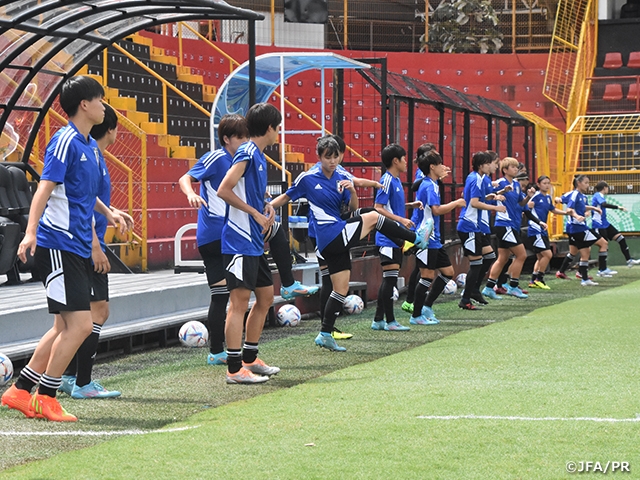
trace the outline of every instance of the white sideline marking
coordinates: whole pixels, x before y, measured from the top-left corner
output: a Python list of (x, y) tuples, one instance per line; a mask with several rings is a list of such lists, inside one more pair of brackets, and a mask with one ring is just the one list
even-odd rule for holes
[(634, 418), (609, 418), (587, 417), (530, 417), (508, 416), (494, 416), (472, 415), (455, 415), (443, 416), (427, 415), (425, 416), (418, 416), (419, 419), (440, 420), (460, 420), (464, 419), (481, 420), (491, 420), (524, 421), (559, 421), (568, 422), (572, 421), (581, 422), (622, 423), (640, 423), (640, 417)]
[(0, 436), (85, 436), (89, 437), (94, 436), (110, 436), (133, 435), (143, 435), (157, 433), (169, 433), (183, 431), (191, 429), (199, 428), (199, 425), (195, 426), (179, 427), (174, 428), (153, 430), (133, 430), (111, 431), (66, 431), (54, 432), (50, 431), (34, 432), (14, 432), (0, 431)]

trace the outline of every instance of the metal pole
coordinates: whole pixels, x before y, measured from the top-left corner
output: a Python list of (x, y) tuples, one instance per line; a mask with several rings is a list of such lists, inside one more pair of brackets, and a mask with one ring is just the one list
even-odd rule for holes
[(515, 53), (516, 49), (516, 0), (512, 0), (512, 53)]
[(489, 116), (488, 118), (487, 116), (487, 149), (489, 150), (493, 150), (493, 117)]
[(344, 0), (343, 5), (343, 13), (344, 17), (343, 22), (343, 49), (347, 50), (348, 48), (348, 0)]
[[(408, 133), (407, 146), (408, 164), (407, 181), (411, 186), (414, 176), (414, 162), (418, 159), (414, 157), (414, 141), (415, 119), (415, 109), (416, 105), (415, 100), (411, 99), (408, 105), (409, 110), (408, 115)], [(414, 194), (409, 187), (409, 200), (413, 200)]]
[(425, 26), (424, 41), (425, 49), (424, 47), (424, 52), (428, 52), (429, 51), (428, 47), (429, 33), (429, 19), (428, 15), (429, 9), (429, 0), (425, 0)]
[(271, 46), (275, 46), (275, 0), (271, 0)]
[(344, 70), (340, 69), (335, 69), (333, 72), (333, 117), (332, 121), (333, 125), (333, 132), (344, 139), (343, 117), (344, 113), (343, 98), (344, 100)]
[(249, 20), (249, 30), (248, 34), (249, 50), (249, 107), (253, 106), (256, 102), (256, 49), (255, 20)]
[(178, 61), (178, 65), (181, 66), (183, 65), (183, 54), (182, 33), (182, 22), (178, 22), (177, 26), (178, 30), (179, 55)]
[(471, 162), (471, 130), (470, 115), (469, 111), (464, 111), (463, 140), (463, 162), (468, 166)]
[(282, 54), (280, 57), (280, 108), (282, 116), (281, 132), (281, 146), (280, 150), (281, 154), (282, 176), (282, 181), (285, 182), (286, 180), (286, 173), (285, 175), (286, 167), (285, 144), (285, 95), (284, 88), (285, 84), (284, 73), (284, 57)]

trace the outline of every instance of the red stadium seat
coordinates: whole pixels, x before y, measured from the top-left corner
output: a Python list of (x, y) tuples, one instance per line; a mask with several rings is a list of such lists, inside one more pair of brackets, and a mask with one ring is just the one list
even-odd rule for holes
[(637, 52), (631, 52), (629, 56), (629, 60), (627, 66), (627, 67), (632, 68), (640, 68), (640, 52), (636, 51)]
[(606, 69), (615, 69), (619, 68), (623, 66), (622, 57), (621, 52), (610, 52), (606, 54), (604, 63), (603, 67)]
[(638, 99), (639, 92), (638, 91), (638, 83), (634, 83), (629, 85), (629, 90), (627, 96), (627, 100), (632, 100), (634, 101)]
[(622, 86), (619, 84), (606, 84), (605, 91), (603, 96), (603, 100), (610, 101), (617, 101), (623, 99)]

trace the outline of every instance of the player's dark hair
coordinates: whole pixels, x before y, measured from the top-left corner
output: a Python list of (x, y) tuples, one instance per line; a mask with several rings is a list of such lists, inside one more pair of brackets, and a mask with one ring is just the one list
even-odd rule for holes
[(117, 115), (113, 108), (109, 104), (104, 103), (104, 119), (102, 123), (98, 125), (93, 126), (90, 132), (91, 137), (92, 137), (96, 140), (100, 140), (111, 130), (116, 129), (118, 121)]
[(260, 103), (252, 106), (247, 113), (246, 116), (247, 125), (250, 137), (260, 137), (266, 134), (270, 126), (275, 130), (282, 123), (282, 116), (279, 110), (273, 105), (266, 103)]
[(241, 138), (249, 138), (249, 131), (246, 119), (238, 114), (227, 114), (222, 117), (218, 126), (218, 140), (223, 148), (225, 145), (224, 136), (230, 138), (234, 136)]
[(401, 159), (404, 156), (406, 156), (406, 151), (403, 147), (398, 144), (392, 143), (383, 148), (381, 155), (382, 162), (386, 169), (391, 167), (395, 158)]
[(70, 78), (63, 84), (59, 99), (61, 107), (68, 117), (72, 117), (76, 115), (80, 104), (83, 100), (91, 101), (95, 99), (104, 97), (104, 88), (94, 79), (87, 76), (76, 76)]
[(333, 138), (338, 144), (339, 148), (341, 154), (344, 154), (346, 151), (346, 144), (343, 139), (340, 136), (333, 134), (329, 135), (327, 135)]
[(428, 142), (419, 146), (416, 153), (416, 158), (418, 158), (422, 155), (426, 153), (430, 150), (435, 150), (435, 145), (432, 143)]
[(546, 179), (549, 179), (550, 181), (550, 177), (549, 177), (545, 175), (542, 175), (538, 177), (537, 182), (538, 183), (540, 183)]
[(600, 192), (600, 191), (604, 190), (604, 188), (608, 187), (608, 185), (606, 181), (601, 181), (596, 184), (595, 189), (596, 192)]
[(486, 153), (488, 153), (491, 157), (491, 162), (493, 162), (498, 159), (500, 158), (498, 154), (495, 151), (491, 150), (487, 150)]
[(429, 150), (429, 151), (417, 158), (417, 163), (418, 167), (427, 177), (430, 173), (430, 168), (432, 165), (435, 166), (443, 164), (443, 160), (439, 153), (435, 150)]
[(480, 169), (481, 166), (492, 162), (491, 155), (485, 151), (480, 151), (475, 153), (474, 152), (472, 159), (472, 163), (473, 171), (476, 172)]
[(577, 184), (580, 183), (582, 183), (586, 178), (587, 180), (588, 176), (583, 174), (580, 174), (575, 177), (573, 182), (574, 188), (577, 188)]
[(340, 155), (340, 151), (338, 143), (331, 134), (318, 139), (316, 147), (316, 151), (319, 158), (324, 156), (325, 157), (332, 157)]

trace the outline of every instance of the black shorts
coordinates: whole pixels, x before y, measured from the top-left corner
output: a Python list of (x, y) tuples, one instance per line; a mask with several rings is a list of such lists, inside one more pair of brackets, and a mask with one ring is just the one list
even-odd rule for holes
[(614, 226), (610, 224), (607, 228), (603, 228), (597, 229), (597, 232), (604, 238), (608, 241), (612, 241), (614, 237), (620, 233)]
[(416, 257), (419, 268), (425, 268), (430, 270), (434, 270), (452, 266), (450, 259), (444, 247), (437, 249), (428, 249), (419, 251)]
[(94, 270), (92, 273), (91, 282), (91, 296), (90, 301), (93, 302), (104, 301), (108, 302), (109, 300), (108, 275), (103, 273), (99, 273)]
[(590, 247), (600, 239), (600, 235), (593, 230), (586, 230), (586, 231), (574, 233), (569, 234), (569, 244), (575, 246), (579, 250)]
[(549, 238), (547, 235), (537, 234), (537, 235), (529, 237), (532, 241), (532, 248), (535, 253), (540, 253), (551, 249)]
[(221, 252), (221, 240), (215, 240), (215, 241), (199, 246), (198, 249), (205, 265), (205, 271), (209, 286), (214, 285), (226, 278), (225, 272), (223, 256)]
[(464, 256), (482, 256), (482, 250), (486, 243), (485, 243), (489, 238), (481, 232), (462, 232), (458, 231), (458, 235), (462, 243), (463, 247), (463, 252)]
[(509, 249), (517, 246), (518, 245), (522, 244), (521, 236), (519, 231), (511, 227), (499, 226), (495, 226), (495, 232), (498, 243), (498, 248)]
[(362, 229), (362, 220), (360, 216), (356, 216), (347, 220), (347, 223), (341, 232), (320, 252), (328, 267), (330, 275), (347, 270), (351, 270), (350, 249), (358, 245), (360, 241), (360, 236)]
[(91, 258), (84, 258), (70, 252), (37, 246), (34, 258), (35, 264), (46, 290), (49, 313), (56, 314), (63, 312), (90, 311), (91, 293), (91, 281), (93, 274), (93, 268)]
[(380, 261), (382, 266), (392, 265), (396, 264), (401, 266), (403, 258), (402, 249), (396, 247), (381, 246), (379, 249), (379, 253)]
[(233, 255), (223, 254), (228, 291), (230, 291), (236, 288), (244, 288), (253, 291), (257, 288), (272, 286), (273, 284), (271, 272), (266, 258), (264, 254), (260, 256)]

